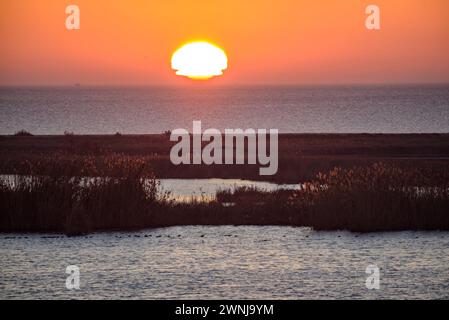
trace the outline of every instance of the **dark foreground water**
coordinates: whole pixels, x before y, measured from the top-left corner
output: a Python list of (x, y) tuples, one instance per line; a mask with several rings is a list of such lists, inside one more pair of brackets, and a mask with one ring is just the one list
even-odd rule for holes
[(138, 87), (110, 88), (106, 87), (32, 88), (0, 88), (0, 134), (11, 134), (23, 129), (35, 134), (61, 134), (66, 131), (78, 134), (131, 133), (159, 133), (177, 128), (192, 129), (192, 120), (202, 120), (203, 129), (211, 127), (219, 129), (230, 128), (278, 129), (282, 132), (304, 133), (434, 133), (449, 132), (449, 85), (410, 86), (312, 86), (244, 87)]
[[(258, 299), (351, 298), (361, 299), (376, 298), (411, 299), (449, 298), (449, 232), (407, 232), (360, 234), (341, 232), (315, 232), (306, 228), (233, 226), (213, 227), (186, 226), (143, 231), (134, 233), (107, 233), (75, 238), (61, 236), (16, 234), (12, 235), (0, 235), (0, 299), (29, 298), (121, 298), (154, 299), (183, 298), (229, 299), (252, 298)], [(77, 265), (80, 269), (80, 290), (71, 291), (65, 287), (67, 265)], [(380, 269), (380, 290), (370, 290), (366, 289), (367, 265), (377, 265)]]

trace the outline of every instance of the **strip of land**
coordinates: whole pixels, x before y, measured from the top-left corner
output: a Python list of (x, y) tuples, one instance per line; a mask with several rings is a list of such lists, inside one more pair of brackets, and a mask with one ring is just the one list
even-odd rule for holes
[(169, 141), (169, 135), (163, 134), (137, 135), (79, 135), (68, 134), (57, 136), (0, 136), (0, 173), (4, 174), (19, 173), (25, 170), (20, 166), (23, 161), (38, 161), (54, 154), (64, 154), (68, 156), (90, 155), (99, 157), (114, 154), (122, 154), (133, 157), (138, 157), (150, 162), (154, 173), (159, 178), (235, 178), (271, 181), (281, 183), (295, 183), (312, 179), (320, 172), (326, 172), (337, 166), (348, 168), (355, 166), (368, 166), (378, 162), (413, 168), (429, 167), (438, 168), (446, 165), (449, 160), (449, 134), (280, 134), (279, 139), (279, 170), (275, 176), (259, 176), (259, 165), (173, 165), (169, 157), (170, 149), (176, 143)]

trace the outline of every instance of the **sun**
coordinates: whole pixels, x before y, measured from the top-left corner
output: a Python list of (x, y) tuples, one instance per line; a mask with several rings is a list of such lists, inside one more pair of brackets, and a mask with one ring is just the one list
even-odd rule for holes
[(193, 79), (202, 80), (209, 79), (213, 77), (223, 75), (223, 70), (227, 69), (228, 61), (226, 54), (222, 49), (206, 41), (197, 41), (195, 42), (191, 42), (184, 45), (175, 51), (171, 59), (171, 65), (172, 69), (176, 70), (176, 75), (183, 76)]

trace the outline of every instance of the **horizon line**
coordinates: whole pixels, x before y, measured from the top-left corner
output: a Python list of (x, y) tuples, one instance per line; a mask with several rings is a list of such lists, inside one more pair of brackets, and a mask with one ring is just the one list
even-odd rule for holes
[(445, 82), (380, 82), (354, 83), (350, 82), (346, 83), (249, 83), (231, 84), (201, 83), (181, 84), (155, 84), (157, 83), (139, 84), (126, 83), (120, 84), (98, 84), (88, 83), (84, 84), (80, 83), (66, 84), (0, 84), (0, 88), (50, 88), (48, 87), (57, 88), (91, 88), (124, 87), (122, 88), (131, 87), (154, 87), (177, 88), (190, 88), (195, 87), (200, 88), (211, 87), (334, 87), (357, 86), (361, 87), (372, 86), (429, 86), (436, 85), (447, 86), (449, 85), (449, 81)]

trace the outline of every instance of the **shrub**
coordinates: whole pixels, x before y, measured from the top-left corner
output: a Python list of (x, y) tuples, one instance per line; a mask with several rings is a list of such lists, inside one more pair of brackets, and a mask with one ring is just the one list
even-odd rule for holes
[(14, 135), (15, 136), (33, 136), (33, 134), (31, 134), (31, 133), (27, 131), (22, 129), (22, 130), (17, 131)]

